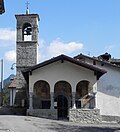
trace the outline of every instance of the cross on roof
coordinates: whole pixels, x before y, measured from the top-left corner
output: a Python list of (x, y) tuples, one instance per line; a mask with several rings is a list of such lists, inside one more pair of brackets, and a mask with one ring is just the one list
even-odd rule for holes
[(27, 1), (26, 6), (27, 10), (30, 3)]
[(29, 8), (28, 7), (30, 3), (27, 1), (26, 6), (27, 10), (26, 8), (26, 14), (29, 14)]

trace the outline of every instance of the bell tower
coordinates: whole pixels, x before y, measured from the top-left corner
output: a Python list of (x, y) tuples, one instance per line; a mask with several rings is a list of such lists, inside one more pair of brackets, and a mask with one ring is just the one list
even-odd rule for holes
[(37, 53), (38, 37), (38, 24), (39, 16), (36, 14), (26, 14), (24, 15), (15, 15), (17, 20), (17, 36), (16, 45), (17, 51), (16, 49), (17, 53), (17, 67), (27, 67), (35, 65), (37, 62)]
[(16, 28), (17, 32), (16, 43), (16, 97), (15, 102), (20, 105), (24, 104), (24, 103), (26, 99), (26, 83), (23, 76), (21, 71), (25, 69), (26, 68), (30, 67), (37, 64), (37, 55), (38, 37), (38, 27), (39, 15), (37, 14), (29, 14), (29, 11), (27, 7), (26, 14), (23, 14), (15, 15), (17, 21)]

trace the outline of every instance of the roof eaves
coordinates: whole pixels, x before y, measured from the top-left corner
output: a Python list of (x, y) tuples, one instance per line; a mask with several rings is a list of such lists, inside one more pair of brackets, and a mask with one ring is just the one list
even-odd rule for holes
[(92, 65), (78, 61), (72, 58), (65, 55), (61, 55), (59, 56), (58, 56), (46, 61), (34, 66), (27, 69), (23, 71), (23, 74), (30, 72), (42, 67), (55, 62), (61, 60), (61, 62), (65, 62), (63, 61), (66, 60), (77, 65), (84, 67), (95, 72), (99, 73), (100, 77), (101, 76), (107, 72), (107, 71), (104, 70), (96, 67)]
[[(98, 71), (102, 71), (100, 72), (106, 73), (106, 71), (97, 67), (90, 64), (85, 63), (80, 61), (76, 61), (75, 59), (72, 59), (72, 63), (73, 61), (74, 63), (87, 68), (91, 70)], [(70, 59), (69, 61), (71, 61)]]
[(113, 64), (109, 62), (104, 61), (94, 58), (96, 57), (91, 57), (81, 54), (78, 55), (73, 58), (76, 59), (78, 58), (76, 57), (82, 57), (86, 58), (97, 61), (102, 63), (107, 64), (114, 67), (120, 68), (120, 66)]

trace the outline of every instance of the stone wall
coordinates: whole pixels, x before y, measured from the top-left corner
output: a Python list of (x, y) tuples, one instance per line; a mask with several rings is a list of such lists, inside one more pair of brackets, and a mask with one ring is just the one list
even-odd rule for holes
[(57, 119), (57, 109), (37, 109), (29, 110), (28, 108), (27, 113), (27, 115), (31, 115), (32, 116), (45, 118), (52, 119)]
[[(38, 38), (38, 27), (39, 15), (37, 14), (21, 14), (19, 15), (15, 15), (17, 22), (16, 28), (17, 30), (16, 50), (16, 81), (16, 92), (15, 105), (18, 106), (22, 106), (20, 105), (24, 103), (22, 102), (29, 102), (28, 101), (27, 97), (28, 98), (26, 94), (27, 93), (28, 95), (28, 91), (26, 92), (26, 84), (27, 85), (25, 80), (23, 76), (21, 71), (32, 66), (36, 65), (37, 63), (37, 56)], [(30, 26), (32, 29), (30, 36), (32, 38), (27, 40), (25, 38), (25, 34), (24, 30)], [(28, 103), (25, 103), (26, 104)]]
[(102, 119), (100, 115), (100, 110), (98, 109), (70, 109), (69, 112), (69, 121), (75, 122), (86, 123), (93, 123), (97, 124), (102, 122)]
[(37, 65), (37, 43), (39, 42), (35, 41), (21, 41), (19, 42), (18, 40), (17, 44), (17, 48), (16, 46), (17, 50), (16, 48), (17, 56), (17, 67), (22, 67), (23, 68), (35, 65), (36, 63)]

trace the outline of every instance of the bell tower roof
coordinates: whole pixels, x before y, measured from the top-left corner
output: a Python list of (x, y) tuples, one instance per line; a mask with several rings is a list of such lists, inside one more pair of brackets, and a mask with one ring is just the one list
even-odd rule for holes
[(39, 22), (40, 20), (39, 15), (37, 14), (15, 14), (16, 19), (20, 19), (19, 18), (21, 19), (22, 17), (26, 17), (24, 18), (29, 17), (33, 17), (31, 18), (36, 17), (37, 17)]

